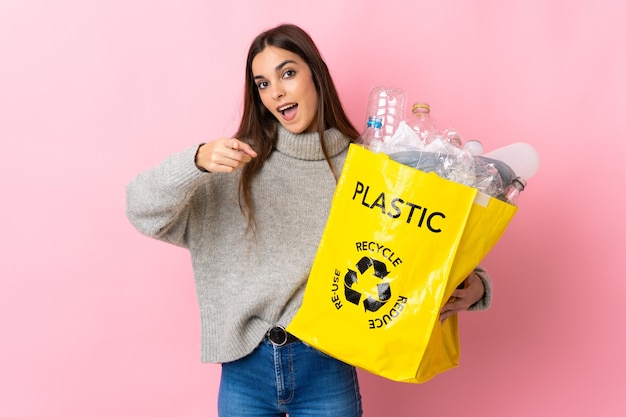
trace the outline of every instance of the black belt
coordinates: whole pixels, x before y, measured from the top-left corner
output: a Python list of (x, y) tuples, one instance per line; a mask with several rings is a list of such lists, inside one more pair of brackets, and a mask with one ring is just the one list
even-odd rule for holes
[(284, 327), (280, 326), (275, 326), (268, 330), (266, 336), (269, 341), (276, 346), (283, 346), (289, 344), (294, 343), (300, 340), (295, 336), (286, 331)]

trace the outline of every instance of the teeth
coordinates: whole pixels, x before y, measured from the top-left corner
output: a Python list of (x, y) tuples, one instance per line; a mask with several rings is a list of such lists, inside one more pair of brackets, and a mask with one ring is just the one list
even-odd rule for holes
[(293, 107), (297, 105), (295, 104), (289, 104), (291, 105), (287, 105), (278, 109), (280, 111), (278, 112), (283, 112), (288, 109)]

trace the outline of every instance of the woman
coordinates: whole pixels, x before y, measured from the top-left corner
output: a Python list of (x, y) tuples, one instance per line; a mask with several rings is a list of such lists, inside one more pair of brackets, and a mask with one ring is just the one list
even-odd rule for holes
[[(359, 134), (345, 114), (326, 65), (309, 35), (297, 26), (281, 25), (258, 35), (251, 44), (247, 58), (243, 116), (238, 130), (233, 138), (220, 138), (204, 144), (192, 146), (137, 176), (127, 188), (127, 213), (131, 222), (144, 234), (188, 248), (191, 253), (202, 325), (202, 361), (223, 364), (218, 402), (219, 416), (361, 416), (361, 401), (355, 369), (312, 348), (284, 331), (300, 306), (307, 279), (325, 224), (337, 178), (346, 156), (348, 146)], [(478, 268), (442, 311), (442, 319), (461, 310), (487, 308), (490, 298), (490, 287), (487, 274)]]

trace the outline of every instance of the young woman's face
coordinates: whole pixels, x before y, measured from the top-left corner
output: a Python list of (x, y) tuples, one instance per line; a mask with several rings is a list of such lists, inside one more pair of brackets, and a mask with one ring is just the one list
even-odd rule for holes
[(275, 46), (267, 46), (262, 52), (256, 55), (252, 62), (252, 73), (263, 104), (278, 120), (286, 129), (293, 133), (312, 132), (317, 131), (317, 122), (318, 94), (314, 84), (311, 71), (307, 63), (296, 54)]

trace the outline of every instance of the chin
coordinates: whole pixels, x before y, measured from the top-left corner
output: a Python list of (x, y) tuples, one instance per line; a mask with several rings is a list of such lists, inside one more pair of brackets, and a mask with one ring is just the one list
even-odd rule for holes
[(303, 128), (299, 126), (288, 125), (282, 124), (283, 127), (290, 132), (294, 134), (298, 134), (302, 133), (306, 131), (306, 128)]
[(309, 126), (304, 126), (303, 127), (301, 123), (295, 124), (287, 124), (280, 121), (281, 124), (285, 129), (294, 134), (307, 133), (311, 133), (316, 132), (318, 131), (316, 123), (308, 125)]

